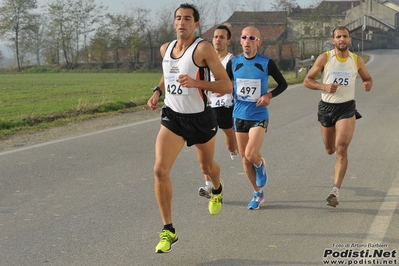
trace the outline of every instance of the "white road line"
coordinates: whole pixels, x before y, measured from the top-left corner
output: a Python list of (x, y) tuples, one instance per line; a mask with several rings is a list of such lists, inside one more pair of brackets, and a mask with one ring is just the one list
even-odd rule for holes
[(369, 229), (368, 235), (363, 243), (378, 243), (382, 244), (390, 224), (395, 211), (396, 211), (399, 200), (399, 171), (397, 175), (393, 181), (391, 187), (386, 195), (382, 204)]

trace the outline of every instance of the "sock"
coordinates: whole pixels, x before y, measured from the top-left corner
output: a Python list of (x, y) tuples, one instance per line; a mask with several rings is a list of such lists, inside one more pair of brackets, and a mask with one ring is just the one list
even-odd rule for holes
[(221, 194), (222, 190), (222, 188), (221, 183), (219, 187), (217, 190), (214, 190), (212, 187), (212, 194), (216, 195)]
[(211, 188), (212, 186), (212, 181), (205, 181), (205, 184), (206, 188)]
[(332, 193), (336, 195), (336, 197), (339, 197), (339, 188), (338, 188), (334, 186), (332, 190)]
[(262, 159), (260, 163), (258, 167), (256, 164), (253, 164), (256, 168), (260, 168), (262, 165)]
[(175, 234), (175, 229), (172, 224), (173, 223), (164, 225), (163, 230), (168, 230), (174, 234)]

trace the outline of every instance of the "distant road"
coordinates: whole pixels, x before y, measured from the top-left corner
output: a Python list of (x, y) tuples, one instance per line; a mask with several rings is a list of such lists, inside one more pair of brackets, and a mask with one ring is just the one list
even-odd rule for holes
[[(159, 128), (159, 120), (155, 119), (68, 139), (0, 153), (0, 264), (8, 266), (63, 265), (179, 265), (214, 266), (271, 265), (326, 265), (336, 258), (354, 264), (360, 260), (394, 260), (399, 246), (399, 214), (398, 210), (399, 192), (399, 99), (397, 62), (399, 62), (399, 50), (378, 50), (369, 52), (372, 56), (367, 66), (374, 79), (374, 86), (370, 93), (363, 92), (359, 78), (356, 90), (357, 107), (363, 118), (357, 121), (356, 132), (349, 150), (349, 168), (340, 193), (340, 205), (336, 208), (327, 207), (325, 199), (332, 186), (334, 158), (325, 154), (316, 113), (320, 93), (306, 89), (301, 84), (292, 86), (280, 96), (272, 100), (270, 108), (270, 125), (262, 151), (267, 160), (269, 179), (265, 189), (266, 201), (260, 210), (250, 211), (245, 208), (253, 193), (244, 175), (240, 161), (231, 161), (225, 147), (222, 133), (218, 132), (216, 159), (221, 166), (225, 187), (224, 207), (218, 215), (212, 217), (207, 211), (207, 200), (198, 196), (197, 189), (204, 182), (197, 163), (194, 148), (184, 147), (173, 168), (172, 177), (174, 188), (173, 208), (174, 222), (180, 241), (169, 254), (155, 254), (154, 250), (162, 225), (153, 190), (154, 141)], [(373, 247), (388, 253), (385, 258), (369, 257), (374, 254)], [(355, 257), (354, 252), (363, 252), (367, 257)]]

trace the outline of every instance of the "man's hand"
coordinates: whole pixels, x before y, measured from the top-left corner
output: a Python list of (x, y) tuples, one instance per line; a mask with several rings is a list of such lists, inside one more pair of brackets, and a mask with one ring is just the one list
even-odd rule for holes
[(329, 93), (335, 93), (337, 90), (339, 86), (339, 84), (337, 83), (333, 83), (331, 84), (325, 84), (324, 88), (324, 92), (325, 91)]
[(182, 86), (186, 88), (191, 88), (195, 87), (194, 81), (195, 83), (195, 81), (186, 74), (182, 74), (178, 76), (177, 82)]
[(272, 95), (270, 91), (269, 93), (268, 93), (264, 95), (259, 98), (258, 99), (256, 103), (256, 106), (268, 106), (270, 104), (270, 100), (272, 97)]
[(370, 91), (372, 86), (372, 82), (368, 81), (363, 81), (363, 87), (366, 92), (369, 92)]
[(159, 98), (159, 92), (157, 91), (155, 91), (152, 96), (148, 101), (147, 104), (150, 109), (151, 107), (151, 110), (153, 110), (157, 109), (158, 105), (157, 105)]

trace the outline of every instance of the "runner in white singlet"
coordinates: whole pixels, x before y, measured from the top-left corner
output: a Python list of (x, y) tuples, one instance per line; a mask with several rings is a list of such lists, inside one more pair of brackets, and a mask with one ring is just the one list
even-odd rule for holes
[[(348, 165), (348, 159), (347, 150), (353, 136), (355, 127), (355, 121), (362, 116), (357, 112), (354, 98), (355, 96), (355, 83), (357, 74), (359, 74), (363, 82), (363, 87), (366, 92), (370, 92), (373, 81), (365, 66), (363, 59), (348, 50), (351, 43), (350, 31), (345, 26), (338, 26), (333, 31), (332, 41), (334, 49), (319, 55), (314, 64), (305, 78), (303, 84), (310, 89), (315, 90), (321, 90), (321, 100), (318, 106), (318, 120), (320, 121), (323, 140), (326, 150), (329, 155), (335, 154), (334, 181), (333, 187), (326, 200), (329, 206), (336, 207), (339, 203), (338, 199), (339, 193)], [(323, 71), (323, 78), (321, 83), (316, 81), (317, 75)]]

